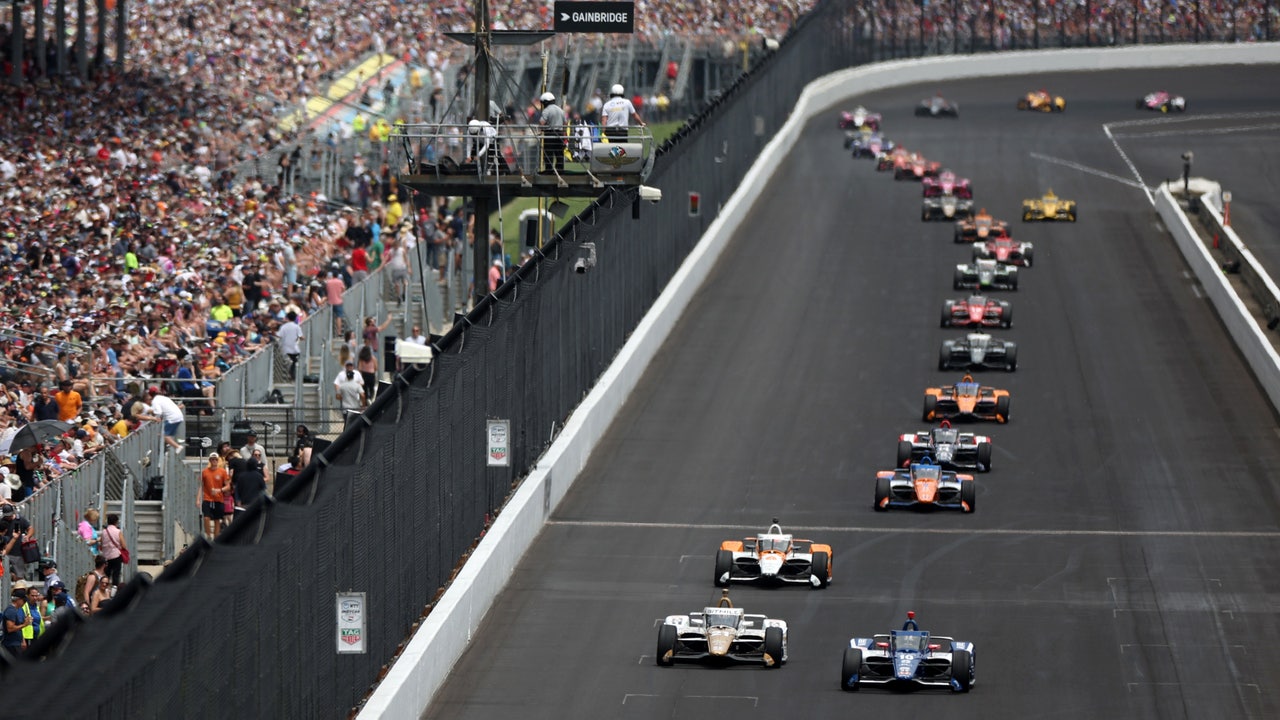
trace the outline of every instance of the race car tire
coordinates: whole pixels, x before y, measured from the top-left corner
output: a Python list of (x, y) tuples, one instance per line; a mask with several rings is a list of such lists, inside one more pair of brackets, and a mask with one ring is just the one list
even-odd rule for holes
[(904, 440), (898, 442), (896, 466), (900, 468), (907, 464), (912, 457), (914, 446), (912, 442)]
[(917, 106), (915, 110), (915, 116), (925, 116), (931, 113), (930, 112), (929, 108), (922, 106)]
[(944, 342), (940, 349), (939, 354), (938, 369), (944, 371), (949, 369), (951, 364), (952, 345), (950, 341), (944, 341)]
[(1012, 327), (1012, 319), (1013, 313), (1011, 304), (1007, 303), (1002, 303), (1001, 306), (1002, 310), (1001, 317), (1001, 326), (1007, 329)]
[(953, 284), (953, 288), (957, 290), (963, 289), (965, 286), (964, 273), (957, 269), (954, 274)]
[(828, 553), (823, 551), (813, 553), (811, 560), (811, 574), (818, 579), (818, 583), (815, 587), (815, 589), (825, 588), (829, 585), (831, 576), (830, 557)]
[(931, 394), (926, 394), (924, 400), (922, 418), (923, 421), (927, 422), (932, 420), (937, 407), (937, 397)]
[(977, 459), (980, 472), (990, 472), (991, 466), (992, 446), (990, 442), (980, 442), (977, 447)]
[(674, 664), (674, 658), (667, 655), (673, 653), (678, 639), (678, 632), (676, 626), (664, 623), (660, 629), (657, 642), (656, 655), (656, 662), (658, 666), (668, 667)]
[(956, 692), (966, 693), (970, 691), (973, 683), (973, 664), (971, 654), (965, 650), (954, 650), (952, 656), (951, 675), (957, 686)]
[(1034, 253), (1032, 248), (1027, 248), (1022, 251), (1022, 256), (1026, 267), (1030, 267), (1033, 262), (1033, 257)]
[(1035, 218), (1032, 212), (1024, 209), (1022, 217), (1022, 222), (1030, 222)]
[(1018, 275), (1015, 269), (1009, 273), (1009, 286), (1011, 290), (1017, 290), (1018, 286)]
[(1010, 405), (1010, 396), (1004, 395), (997, 399), (996, 404), (996, 412), (998, 416), (1005, 419), (998, 422), (1007, 422), (1009, 417)]
[(1068, 221), (1072, 222), (1076, 222), (1078, 217), (1078, 211), (1074, 208), (1069, 212), (1067, 213), (1067, 217)]
[(927, 210), (922, 210), (921, 217), (921, 221), (927, 222), (931, 219), (930, 214)]
[(953, 307), (954, 309), (954, 301), (948, 299), (944, 304), (941, 315), (940, 325), (943, 329), (951, 326)]
[(884, 511), (889, 508), (882, 504), (884, 500), (890, 497), (890, 479), (886, 477), (878, 477), (876, 484), (874, 509), (877, 511)]
[(850, 692), (856, 692), (859, 688), (859, 683), (856, 679), (850, 683), (850, 679), (856, 676), (860, 677), (861, 673), (863, 656), (861, 649), (849, 647), (844, 650), (842, 665), (842, 674), (840, 684), (841, 689)]
[(1160, 112), (1163, 114), (1167, 114), (1169, 111), (1169, 105), (1170, 104), (1166, 103), (1161, 105)]
[(766, 628), (764, 640), (764, 652), (775, 660), (772, 665), (767, 666), (775, 669), (781, 667), (784, 661), (783, 632), (781, 628), (775, 627)]
[(1144, 109), (1145, 105), (1144, 99), (1140, 98), (1136, 101), (1136, 109), (1140, 110)]
[(1024, 98), (1017, 101), (1017, 110), (1028, 110), (1028, 101)]
[(961, 500), (967, 504), (968, 509), (963, 512), (973, 513), (976, 508), (976, 482), (973, 480), (961, 480)]
[(1012, 343), (1006, 344), (1006, 368), (1008, 372), (1012, 372), (1016, 370), (1017, 366), (1017, 345)]
[(731, 573), (733, 566), (733, 555), (732, 551), (722, 549), (717, 552), (715, 563), (715, 569), (714, 584), (718, 587), (728, 587), (730, 583), (726, 576)]

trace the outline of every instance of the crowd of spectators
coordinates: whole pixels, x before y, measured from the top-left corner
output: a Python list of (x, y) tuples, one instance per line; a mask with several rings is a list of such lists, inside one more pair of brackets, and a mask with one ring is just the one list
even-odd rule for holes
[[(402, 208), (387, 164), (374, 162), (343, 187), (355, 210), (340, 207), (321, 195), (287, 193), (281, 175), (236, 172), (304, 132), (280, 119), (372, 52), (384, 52), (426, 70), (413, 78), (426, 95), (438, 96), (445, 67), (465, 65), (470, 48), (444, 40), (441, 32), (472, 29), (471, 0), (434, 1), (430, 11), (395, 0), (352, 3), (236, 0), (216, 4), (176, 1), (129, 4), (127, 65), (114, 65), (114, 16), (107, 20), (105, 48), (89, 47), (90, 71), (81, 79), (71, 58), (66, 76), (55, 77), (56, 46), (26, 37), (21, 83), (0, 83), (0, 386), (0, 445), (27, 421), (59, 418), (75, 425), (65, 438), (0, 466), (0, 475), (40, 472), (47, 479), (76, 466), (150, 416), (146, 388), (157, 383), (192, 409), (209, 411), (214, 401), (208, 382), (274, 339), (280, 326), (303, 318), (334, 299), (333, 277), (347, 284), (384, 261), (403, 257), (402, 217), (417, 218), (437, 264), (463, 251), (465, 224), (437, 208)], [(1035, 27), (1048, 44), (1067, 36), (1080, 45), (1087, 25), (1093, 43), (1186, 39), (1253, 40), (1280, 31), (1280, 4), (1263, 0), (1166, 3), (1158, 0), (1009, 2), (882, 0), (858, 6), (862, 32), (939, 42), (962, 36), (984, 36), (1000, 47), (1025, 46)], [(638, 0), (636, 38), (653, 43), (673, 35), (725, 42), (727, 52), (752, 36), (781, 37), (814, 2)], [(494, 29), (550, 28), (550, 3), (491, 2)], [(45, 29), (52, 30), (53, 3), (18, 4), (29, 35), (37, 7), (47, 12)], [(10, 27), (0, 27), (0, 43), (7, 64)], [(96, 3), (89, 3), (91, 36)], [(308, 162), (295, 153), (284, 162)]]

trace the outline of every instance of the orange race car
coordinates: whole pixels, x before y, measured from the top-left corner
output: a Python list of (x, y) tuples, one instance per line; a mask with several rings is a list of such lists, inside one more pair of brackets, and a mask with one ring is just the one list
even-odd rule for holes
[(911, 152), (902, 146), (897, 146), (892, 151), (880, 153), (876, 158), (878, 171), (885, 171), (894, 169), (899, 157), (904, 158), (911, 156)]
[(1065, 101), (1063, 97), (1050, 94), (1046, 89), (1028, 92), (1024, 97), (1017, 99), (1017, 110), (1030, 110), (1044, 112), (1065, 112)]
[(783, 531), (775, 518), (767, 531), (755, 537), (749, 537), (741, 541), (729, 540), (722, 543), (716, 556), (714, 581), (717, 586), (726, 587), (732, 582), (747, 582), (777, 584), (804, 584), (816, 589), (826, 587), (831, 580), (832, 566), (832, 551), (830, 546), (805, 539), (798, 539)]
[(1010, 409), (1010, 395), (1008, 391), (979, 385), (970, 374), (965, 374), (961, 381), (953, 385), (926, 389), (922, 419), (927, 422), (944, 419), (970, 419), (993, 420), (1002, 424), (1008, 422)]
[(956, 222), (954, 239), (956, 243), (973, 242), (984, 242), (990, 237), (996, 237), (1007, 234), (1007, 223), (1002, 220), (995, 220), (984, 208), (970, 219)]

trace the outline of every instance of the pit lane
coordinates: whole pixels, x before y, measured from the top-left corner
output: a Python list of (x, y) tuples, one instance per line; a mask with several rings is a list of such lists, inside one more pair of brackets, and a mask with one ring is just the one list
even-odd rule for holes
[[(935, 371), (938, 342), (960, 333), (936, 327), (954, 263), (968, 259), (945, 224), (919, 222), (919, 191), (842, 154), (833, 110), (814, 119), (752, 214), (505, 592), (425, 718), (714, 718), (771, 717), (800, 708), (810, 717), (869, 712), (937, 712), (956, 717), (1272, 717), (1280, 715), (1279, 683), (1269, 672), (1280, 650), (1256, 639), (1276, 636), (1280, 585), (1273, 572), (1280, 504), (1275, 474), (1280, 452), (1273, 413), (1167, 237), (1101, 125), (1146, 117), (1133, 109), (1134, 97), (1162, 86), (1191, 98), (1192, 115), (1280, 111), (1280, 87), (1261, 97), (1277, 68), (1177, 71), (1176, 80), (1163, 72), (1081, 74), (949, 84), (941, 90), (961, 103), (960, 121), (913, 118), (912, 107), (935, 87), (902, 88), (868, 95), (861, 102), (885, 115), (886, 134), (973, 179), (977, 204), (1013, 221), (1014, 238), (1036, 242), (1036, 262), (1014, 294), (1015, 327), (1002, 334), (1021, 344), (1018, 373), (985, 373), (980, 379), (1013, 392), (1012, 423), (983, 427), (997, 442), (994, 470), (981, 477), (975, 515), (871, 511), (873, 473), (893, 462), (894, 434), (917, 428), (923, 388), (959, 376)], [(789, 621), (791, 662), (781, 670), (654, 667), (652, 655), (660, 617), (699, 608), (719, 594), (711, 583), (712, 554), (720, 541), (761, 530), (773, 516), (834, 547), (836, 580), (828, 590), (735, 588), (736, 603)], [(839, 692), (835, 681), (844, 640), (898, 626), (906, 609), (917, 611), (922, 627), (977, 643), (979, 683), (969, 696)], [(1164, 136), (1122, 145), (1149, 185), (1178, 171), (1186, 136)], [(1049, 188), (1080, 203), (1081, 221), (1073, 226), (1016, 223), (1020, 201)], [(1017, 113), (1017, 94), (1042, 85), (1069, 98), (1065, 115)], [(1248, 176), (1244, 154), (1233, 171)]]

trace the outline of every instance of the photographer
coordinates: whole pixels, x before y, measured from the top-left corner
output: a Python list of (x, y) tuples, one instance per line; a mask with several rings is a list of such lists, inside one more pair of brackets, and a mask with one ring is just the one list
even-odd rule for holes
[(0, 554), (9, 558), (12, 580), (25, 579), (26, 575), (26, 564), (22, 556), (22, 543), (34, 537), (34, 530), (30, 522), (17, 513), (17, 508), (13, 505), (2, 505), (0, 509)]

